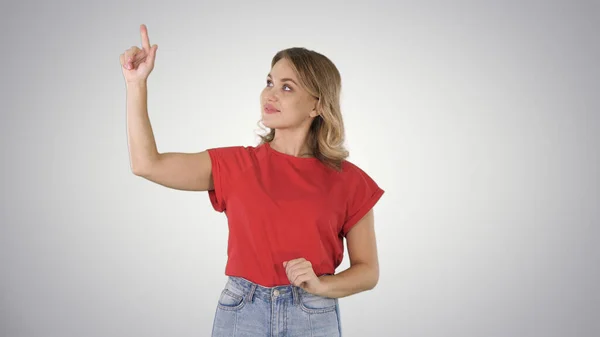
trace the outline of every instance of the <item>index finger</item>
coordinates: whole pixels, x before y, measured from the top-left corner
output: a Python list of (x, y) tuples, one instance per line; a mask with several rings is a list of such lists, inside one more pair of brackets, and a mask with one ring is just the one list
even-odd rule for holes
[(150, 44), (148, 36), (147, 28), (143, 23), (140, 27), (141, 36), (142, 42), (142, 46), (144, 50), (149, 50), (150, 48)]
[(289, 269), (296, 265), (301, 263), (305, 261), (307, 261), (303, 258), (295, 258), (297, 259), (293, 259), (288, 261), (287, 260), (286, 269)]

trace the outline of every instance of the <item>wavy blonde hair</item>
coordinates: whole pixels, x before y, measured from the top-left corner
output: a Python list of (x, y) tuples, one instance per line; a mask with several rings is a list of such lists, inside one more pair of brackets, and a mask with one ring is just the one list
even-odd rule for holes
[[(341, 76), (336, 66), (324, 55), (302, 47), (294, 47), (278, 51), (271, 61), (271, 68), (282, 58), (289, 60), (302, 85), (309, 93), (318, 99), (317, 108), (318, 116), (312, 121), (307, 138), (307, 144), (315, 157), (328, 166), (340, 171), (342, 163), (349, 155), (348, 150), (344, 147), (345, 133), (340, 104), (341, 84)], [(261, 139), (260, 144), (271, 142), (274, 138), (276, 130), (263, 127), (259, 120), (259, 127), (267, 133), (259, 136)]]

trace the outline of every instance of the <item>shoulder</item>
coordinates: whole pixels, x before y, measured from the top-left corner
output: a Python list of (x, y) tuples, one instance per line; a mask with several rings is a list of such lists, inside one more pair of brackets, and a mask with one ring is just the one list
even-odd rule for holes
[(231, 174), (240, 173), (255, 165), (262, 156), (264, 156), (264, 149), (260, 146), (254, 146), (236, 145), (234, 146), (230, 146), (216, 147), (207, 149), (212, 163), (213, 170), (229, 171)]
[(229, 146), (216, 147), (207, 149), (207, 152), (213, 157), (228, 158), (232, 159), (237, 158), (250, 157), (258, 155), (262, 152), (265, 152), (262, 145), (257, 146), (241, 145), (231, 145)]
[(358, 165), (355, 164), (349, 160), (343, 160), (341, 164), (341, 166), (342, 172), (347, 174), (350, 173), (356, 172), (357, 170), (361, 170)]
[(350, 181), (354, 181), (368, 175), (363, 169), (356, 164), (348, 160), (343, 160), (341, 164), (341, 169), (339, 173), (344, 180)]
[(347, 189), (351, 190), (353, 195), (357, 195), (362, 193), (369, 194), (374, 194), (382, 192), (381, 188), (375, 180), (365, 170), (349, 160), (343, 160), (340, 173), (340, 178)]
[(371, 176), (363, 169), (357, 165), (347, 160), (342, 162), (341, 176), (344, 182), (346, 194), (345, 196), (346, 208), (346, 219), (342, 228), (341, 232), (345, 237), (350, 229), (372, 209), (385, 192)]
[(206, 149), (208, 152), (221, 153), (248, 153), (254, 151), (256, 151), (259, 146), (257, 147), (246, 145), (229, 145), (227, 146), (215, 147)]

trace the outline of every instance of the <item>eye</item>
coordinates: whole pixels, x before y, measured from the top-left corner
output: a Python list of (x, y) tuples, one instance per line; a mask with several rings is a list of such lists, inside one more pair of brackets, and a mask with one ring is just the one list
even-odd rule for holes
[[(290, 90), (284, 90), (287, 91), (292, 91), (292, 88), (286, 84), (284, 84), (283, 87), (286, 88), (286, 87)], [(269, 85), (272, 84), (271, 80), (266, 79), (268, 80), (266, 80), (267, 86), (271, 86)]]

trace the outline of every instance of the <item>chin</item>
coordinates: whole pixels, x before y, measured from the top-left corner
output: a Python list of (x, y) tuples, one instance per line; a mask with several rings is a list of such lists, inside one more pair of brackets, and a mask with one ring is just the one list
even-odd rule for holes
[(266, 127), (271, 129), (275, 129), (280, 128), (282, 123), (275, 118), (274, 119), (275, 116), (263, 114), (262, 119), (262, 124)]
[(270, 121), (263, 119), (262, 122), (262, 124), (266, 127), (270, 129), (276, 129), (280, 128), (280, 123), (275, 123), (277, 122)]

